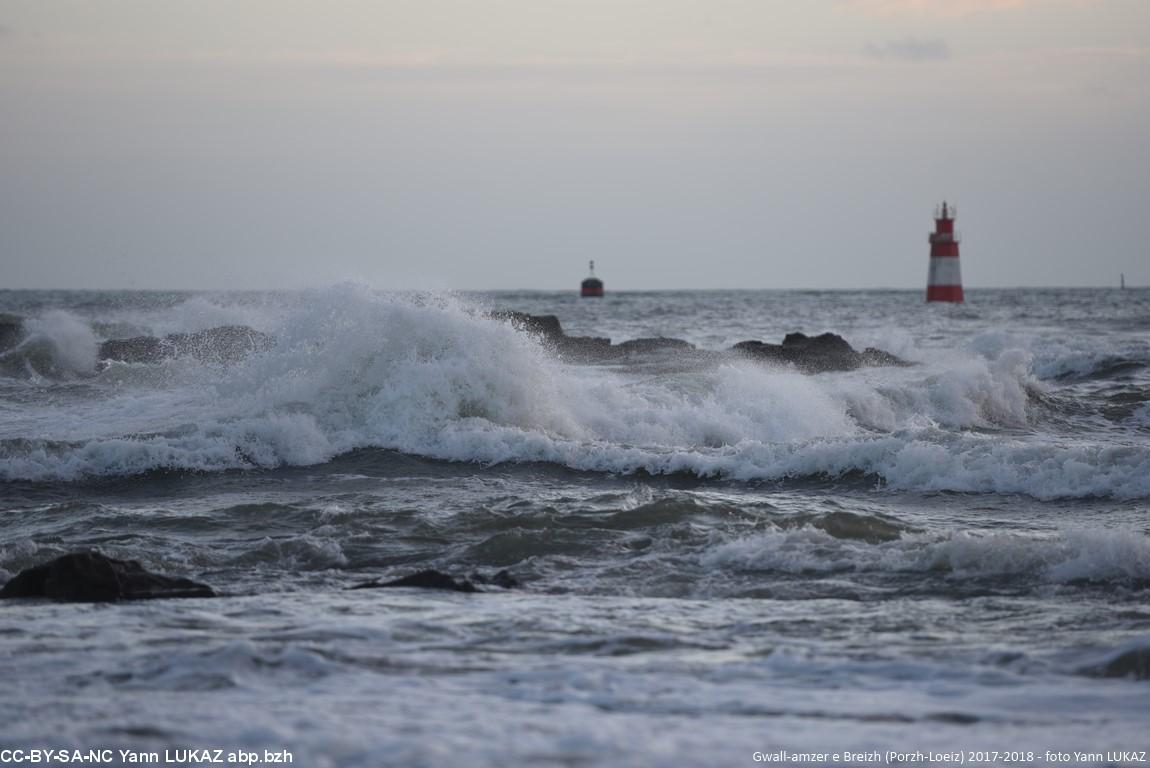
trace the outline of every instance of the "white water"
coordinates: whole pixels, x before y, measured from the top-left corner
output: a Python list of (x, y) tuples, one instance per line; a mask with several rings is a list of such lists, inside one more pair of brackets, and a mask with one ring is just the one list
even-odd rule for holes
[[(92, 380), (88, 397), (59, 403), (32, 403), (4, 423), (0, 439), (33, 439), (32, 446), (7, 447), (0, 461), (0, 477), (12, 480), (71, 480), (168, 468), (201, 470), (317, 464), (356, 448), (377, 447), (448, 460), (477, 462), (548, 461), (576, 469), (612, 472), (687, 472), (749, 480), (864, 473), (897, 490), (1021, 493), (1044, 499), (1098, 496), (1133, 499), (1150, 495), (1150, 447), (1145, 440), (1109, 435), (1068, 436), (1035, 429), (1031, 395), (1046, 389), (1033, 372), (1033, 354), (995, 336), (980, 336), (958, 349), (899, 349), (917, 365), (811, 376), (749, 362), (725, 362), (707, 370), (657, 373), (614, 366), (568, 366), (551, 359), (533, 339), (485, 316), (480, 308), (451, 296), (399, 297), (348, 285), (307, 293), (291, 306), (267, 311), (277, 347), (232, 367), (201, 366), (183, 359), (161, 366), (113, 364)], [(80, 320), (57, 310), (31, 322), (33, 340), (51, 345), (56, 363), (76, 376), (94, 369), (95, 339)], [(213, 320), (256, 315), (258, 307), (208, 313)], [(206, 299), (195, 298), (195, 312), (180, 310), (201, 321)]]
[(1150, 538), (1138, 531), (1111, 531), (1070, 528), (1050, 534), (968, 532), (903, 534), (898, 540), (877, 544), (840, 538), (810, 527), (797, 530), (780, 530), (725, 543), (706, 553), (701, 561), (706, 567), (799, 574), (833, 573), (843, 571), (882, 571), (894, 573), (943, 573), (961, 580), (990, 577), (1029, 577), (1052, 583), (1083, 581), (1150, 581)]

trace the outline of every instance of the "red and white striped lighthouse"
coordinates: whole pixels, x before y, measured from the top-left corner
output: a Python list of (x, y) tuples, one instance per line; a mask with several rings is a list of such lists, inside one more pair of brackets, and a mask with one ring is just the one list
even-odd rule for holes
[(959, 238), (954, 231), (955, 208), (950, 206), (944, 201), (935, 214), (936, 231), (929, 236), (931, 248), (926, 301), (931, 302), (940, 301), (960, 303), (964, 301), (959, 256)]

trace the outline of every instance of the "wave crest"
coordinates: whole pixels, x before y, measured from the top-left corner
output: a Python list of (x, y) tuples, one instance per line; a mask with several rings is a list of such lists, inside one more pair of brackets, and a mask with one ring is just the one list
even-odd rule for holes
[[(104, 386), (96, 400), (41, 408), (22, 433), (0, 435), (0, 477), (9, 480), (70, 480), (164, 469), (202, 471), (321, 463), (355, 449), (382, 448), (443, 460), (482, 462), (551, 462), (578, 470), (691, 474), (751, 481), (867, 475), (887, 487), (900, 490), (1021, 493), (1041, 498), (1150, 495), (1150, 447), (1117, 443), (1055, 440), (1027, 432), (1031, 395), (1041, 385), (1031, 376), (1029, 354), (1006, 347), (989, 354), (955, 355), (914, 368), (874, 369), (810, 376), (742, 361), (684, 370), (563, 364), (551, 358), (536, 340), (453, 296), (381, 296), (357, 285), (311, 292), (275, 320), (276, 347), (223, 369), (171, 363), (163, 377), (126, 378), (123, 370), (104, 371), (91, 386)], [(73, 363), (82, 369), (93, 341), (77, 331), (75, 318), (57, 317), (53, 339), (74, 338)]]
[(71, 313), (61, 310), (51, 310), (38, 317), (23, 320), (23, 337), (15, 347), (0, 354), (0, 374), (11, 376), (40, 376), (58, 378), (90, 375), (95, 372), (99, 345), (98, 338), (87, 322)]
[(935, 573), (964, 579), (992, 577), (1024, 577), (1050, 583), (1103, 582), (1150, 583), (1150, 538), (1137, 531), (1092, 531), (1071, 529), (1046, 537), (1008, 533), (953, 532), (946, 535), (906, 533), (896, 540), (879, 543), (841, 537), (810, 525), (796, 530), (781, 529), (721, 544), (702, 556), (702, 565), (715, 569), (802, 574), (848, 572)]

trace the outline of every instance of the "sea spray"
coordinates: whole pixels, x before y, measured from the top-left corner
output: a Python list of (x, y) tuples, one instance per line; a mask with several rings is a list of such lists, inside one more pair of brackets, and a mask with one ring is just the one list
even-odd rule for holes
[(29, 318), (23, 321), (25, 336), (18, 346), (0, 355), (0, 375), (18, 376), (23, 375), (58, 377), (70, 377), (90, 375), (95, 371), (99, 344), (98, 339), (88, 322), (70, 312), (62, 310), (49, 310), (41, 315)]
[[(739, 360), (653, 374), (641, 366), (566, 365), (552, 358), (537, 340), (487, 316), (485, 308), (455, 295), (382, 295), (358, 285), (306, 292), (289, 306), (278, 306), (263, 319), (276, 345), (231, 366), (192, 366), (180, 359), (156, 366), (167, 378), (128, 378), (122, 366), (106, 371), (92, 381), (92, 395), (80, 402), (38, 406), (34, 439), (16, 423), (0, 440), (0, 478), (46, 480), (135, 474), (158, 469), (210, 471), (319, 464), (356, 449), (379, 448), (439, 459), (477, 463), (548, 462), (573, 469), (617, 473), (682, 473), (750, 482), (861, 475), (890, 490), (1021, 493), (1044, 499), (1093, 497), (1138, 498), (1150, 495), (1150, 446), (1099, 436), (1086, 440), (1053, 439), (1031, 431), (1033, 394), (1044, 386), (1032, 377), (1030, 354), (1000, 339), (954, 353), (922, 352), (918, 366), (815, 375)], [(91, 362), (92, 334), (74, 315), (52, 314), (36, 335), (57, 340), (60, 358), (80, 369)]]

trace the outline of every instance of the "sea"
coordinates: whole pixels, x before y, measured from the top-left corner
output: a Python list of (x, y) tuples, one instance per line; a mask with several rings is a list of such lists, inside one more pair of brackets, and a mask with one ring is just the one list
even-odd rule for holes
[[(1150, 748), (1150, 289), (968, 289), (966, 304), (925, 304), (922, 291), (730, 291), (618, 292), (583, 300), (573, 292), (399, 293), (343, 284), (295, 292), (0, 291), (0, 312), (21, 318), (25, 335), (0, 353), (0, 581), (63, 553), (90, 549), (212, 585), (221, 597), (93, 604), (16, 600), (0, 603), (0, 764), (147, 764), (292, 764), (305, 767), (894, 765), (1142, 765)], [(535, 337), (491, 316), (497, 309), (558, 316), (566, 333), (624, 339), (669, 336), (715, 351), (749, 339), (778, 342), (789, 332), (839, 333), (857, 349), (879, 347), (912, 364), (813, 374), (727, 355), (706, 363), (665, 354), (583, 364), (559, 360)], [(238, 360), (99, 361), (101, 341), (189, 332), (240, 324), (270, 335), (275, 344)], [(506, 570), (519, 585), (471, 594), (411, 588), (348, 590), (358, 583), (402, 577), (427, 568), (477, 580)]]

